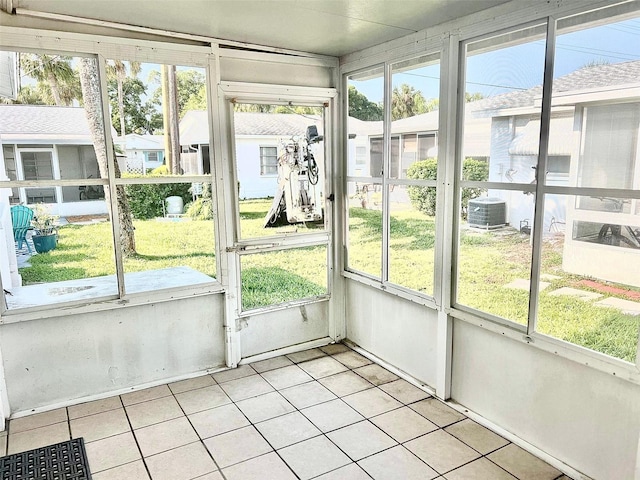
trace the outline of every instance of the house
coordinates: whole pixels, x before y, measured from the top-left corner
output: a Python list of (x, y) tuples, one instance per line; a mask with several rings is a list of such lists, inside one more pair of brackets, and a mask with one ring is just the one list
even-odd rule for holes
[[(245, 199), (273, 197), (277, 191), (278, 179), (278, 150), (283, 142), (295, 136), (304, 137), (307, 126), (314, 125), (322, 132), (322, 122), (321, 117), (288, 113), (268, 113), (234, 112), (235, 153), (237, 160), (237, 169), (236, 173), (239, 185), (239, 198)], [(210, 173), (209, 138), (207, 112), (192, 110), (187, 112), (180, 123), (180, 140), (183, 151), (181, 157), (185, 170), (193, 174)], [(185, 153), (195, 154), (194, 161), (187, 163), (184, 159), (191, 159)], [(193, 166), (185, 169), (185, 164)]]
[[(137, 255), (126, 256), (119, 247), (133, 234), (129, 224), (98, 225), (106, 251), (100, 262), (91, 257), (94, 234), (83, 236), (71, 259), (62, 248), (41, 282), (16, 289), (0, 303), (0, 431), (0, 456), (84, 436), (93, 477), (166, 479), (225, 478), (427, 478), (640, 480), (640, 396), (639, 301), (633, 277), (607, 283), (604, 269), (636, 265), (637, 249), (614, 245), (629, 227), (638, 227), (638, 84), (624, 82), (613, 88), (598, 81), (608, 71), (602, 57), (621, 72), (629, 61), (638, 61), (640, 2), (611, 0), (339, 1), (163, 2), (0, 0), (0, 50), (91, 58), (99, 73), (89, 78), (106, 113), (105, 60), (205, 69), (207, 113), (196, 123), (207, 135), (183, 135), (183, 153), (191, 156), (181, 183), (205, 182), (211, 185), (210, 220), (136, 223)], [(262, 228), (263, 211), (247, 211), (238, 197), (269, 194), (268, 174), (273, 172), (275, 145), (242, 129), (233, 112), (237, 104), (302, 106), (324, 109), (324, 224)], [(11, 141), (16, 173), (0, 181), (14, 199), (54, 199), (57, 209), (82, 203), (73, 195), (92, 172), (56, 172), (57, 141), (53, 133), (47, 142), (22, 144), (42, 184), (26, 179), (18, 138)], [(439, 110), (420, 119), (391, 123), (389, 102), (398, 73), (419, 81), (431, 66), (438, 68)], [(458, 215), (464, 188), (477, 188), (504, 199), (510, 224), (529, 218), (530, 236), (508, 229), (477, 231)], [(395, 208), (391, 194), (417, 186), (435, 189), (435, 217)], [(385, 100), (385, 120), (377, 124), (348, 121), (350, 84), (371, 101)], [(438, 180), (404, 179), (409, 162), (437, 152)], [(489, 181), (470, 182), (459, 178), (466, 154), (489, 158)], [(376, 183), (381, 208), (371, 211), (353, 204), (349, 189), (361, 182)], [(175, 179), (150, 176), (133, 180), (111, 176), (103, 181), (111, 190), (130, 183), (164, 187)], [(513, 91), (508, 97), (497, 94), (466, 106), (464, 96), (478, 87)], [(552, 97), (554, 71), (575, 72)], [(548, 182), (531, 183), (535, 156)], [(41, 123), (37, 133), (60, 126)], [(271, 141), (293, 132), (274, 131)], [(105, 265), (98, 274), (83, 266)], [(266, 293), (260, 303), (245, 302)], [(581, 65), (597, 65), (584, 74)]]
[[(80, 180), (94, 178), (101, 178), (84, 109), (76, 107), (17, 105), (0, 105), (0, 143), (2, 147), (0, 159), (0, 171), (6, 179), (19, 181)], [(10, 204), (23, 204), (46, 203), (52, 205), (52, 213), (64, 216), (108, 213), (103, 199), (80, 199), (81, 184), (69, 186), (33, 187), (21, 187), (11, 189), (8, 199)]]
[(115, 145), (121, 149), (126, 158), (122, 170), (128, 173), (144, 175), (149, 171), (164, 164), (164, 135), (143, 135), (132, 133), (124, 136), (114, 138)]
[[(640, 124), (640, 60), (620, 63), (587, 66), (554, 80), (546, 173), (546, 184), (559, 187), (595, 187), (611, 189), (636, 189), (640, 187), (640, 153), (637, 146)], [(564, 233), (563, 269), (579, 275), (587, 272), (597, 278), (640, 287), (640, 245), (633, 238), (607, 246), (598, 233), (609, 225), (622, 225), (622, 234), (636, 236), (640, 226), (636, 198), (618, 203), (613, 192), (606, 196), (575, 197), (558, 194), (547, 195), (543, 226), (545, 234)], [(497, 96), (479, 103), (472, 117), (491, 119), (490, 182), (534, 183), (539, 147), (542, 88), (538, 86), (527, 90)], [(488, 195), (506, 200), (508, 223), (517, 228), (533, 225), (534, 196), (523, 192), (494, 189)], [(589, 259), (594, 255), (605, 255), (608, 259), (595, 270)], [(617, 160), (603, 165), (597, 159), (611, 154)], [(585, 221), (584, 210), (601, 212)], [(585, 135), (597, 135), (597, 142)]]

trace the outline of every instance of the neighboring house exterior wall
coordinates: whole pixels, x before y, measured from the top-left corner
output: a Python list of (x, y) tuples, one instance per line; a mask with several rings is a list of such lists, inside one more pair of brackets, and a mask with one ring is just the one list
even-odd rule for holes
[(260, 166), (260, 151), (261, 147), (278, 147), (279, 143), (277, 137), (272, 137), (261, 136), (252, 137), (236, 136), (236, 145), (237, 172), (239, 185), (239, 198), (242, 199), (273, 197), (277, 191), (278, 187), (278, 174), (268, 171), (262, 174)]

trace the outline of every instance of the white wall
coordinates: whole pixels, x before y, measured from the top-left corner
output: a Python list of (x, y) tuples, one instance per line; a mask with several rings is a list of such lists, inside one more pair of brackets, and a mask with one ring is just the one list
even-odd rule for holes
[(351, 280), (346, 280), (346, 305), (347, 339), (428, 385), (435, 388), (436, 384), (437, 346), (437, 318), (434, 310), (411, 302)]
[(314, 340), (328, 337), (329, 333), (329, 301), (319, 302), (244, 318), (237, 320), (237, 327), (240, 331), (241, 345), (241, 354), (243, 358)]
[(144, 384), (224, 366), (223, 295), (217, 294), (154, 304), (19, 322), (0, 326), (0, 343), (10, 407), (12, 414), (64, 402), (72, 402), (85, 396), (102, 394)]
[(271, 175), (260, 175), (260, 147), (278, 147), (278, 143), (276, 139), (243, 138), (236, 136), (235, 144), (237, 164), (237, 178), (240, 184), (240, 190), (239, 195), (240, 199), (249, 198), (257, 198), (274, 197), (277, 191), (278, 179), (277, 174)]
[(587, 475), (597, 479), (609, 480), (634, 478), (640, 428), (640, 386), (543, 351), (456, 319), (453, 332), (452, 399)]

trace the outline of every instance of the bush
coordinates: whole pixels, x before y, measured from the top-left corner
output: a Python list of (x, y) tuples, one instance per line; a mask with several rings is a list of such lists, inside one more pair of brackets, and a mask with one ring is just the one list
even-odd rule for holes
[[(409, 197), (412, 204), (416, 209), (430, 216), (434, 216), (436, 212), (436, 187), (409, 186), (408, 191)], [(487, 181), (489, 176), (489, 169), (488, 162), (471, 158), (466, 158), (463, 163), (462, 174), (462, 179), (470, 181)], [(416, 162), (408, 169), (407, 174), (408, 178), (428, 180), (435, 180), (437, 177), (437, 159), (430, 158), (428, 159)], [(469, 200), (480, 196), (484, 191), (484, 189), (478, 188), (463, 188), (461, 202), (461, 214), (465, 219), (466, 217)]]
[(213, 204), (210, 184), (205, 183), (202, 187), (202, 195), (194, 201), (190, 203), (186, 211), (186, 215), (194, 220), (213, 220)]
[[(182, 198), (185, 205), (191, 201), (192, 197), (190, 191), (191, 184), (187, 183), (172, 183), (170, 184), (129, 184), (125, 186), (125, 191), (133, 217), (136, 219), (147, 219), (164, 216), (163, 203), (167, 197), (174, 196), (178, 196)], [(161, 176), (156, 174), (150, 174), (146, 178)]]
[[(430, 216), (434, 216), (436, 212), (436, 187), (408, 186), (408, 194), (412, 205), (418, 210)], [(412, 179), (431, 180), (435, 180), (437, 175), (437, 159), (433, 158), (428, 159), (416, 162), (410, 166), (407, 172), (407, 177)]]
[[(489, 166), (487, 161), (477, 160), (470, 158), (466, 158), (463, 163), (462, 179), (469, 181), (487, 181), (489, 177)], [(486, 191), (485, 189), (468, 187), (470, 188), (462, 188), (461, 209), (461, 214), (463, 218), (467, 218), (468, 203), (470, 199), (476, 198)]]

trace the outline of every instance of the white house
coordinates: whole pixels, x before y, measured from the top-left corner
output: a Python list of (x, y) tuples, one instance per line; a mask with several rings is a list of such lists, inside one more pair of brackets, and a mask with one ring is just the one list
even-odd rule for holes
[[(307, 126), (314, 125), (318, 127), (318, 131), (322, 132), (322, 120), (319, 116), (293, 114), (237, 112), (234, 115), (235, 153), (237, 160), (237, 180), (239, 184), (239, 197), (243, 199), (273, 197), (277, 190), (277, 180), (278, 148), (281, 142), (290, 139), (294, 136), (304, 136)], [(180, 141), (184, 151), (197, 154), (197, 167), (192, 167), (191, 173), (209, 173), (209, 137), (207, 111), (188, 111), (180, 122)], [(183, 152), (182, 158), (184, 163), (185, 156)]]
[[(593, 187), (613, 189), (635, 189), (640, 187), (640, 152), (638, 146), (640, 113), (640, 60), (615, 64), (588, 66), (554, 80), (546, 173), (546, 184), (561, 187)], [(590, 273), (600, 279), (640, 286), (640, 243), (640, 202), (637, 198), (621, 202), (613, 197), (573, 197), (557, 194), (548, 194), (545, 199), (544, 233), (549, 234), (565, 232), (563, 269), (578, 274)], [(542, 90), (539, 86), (528, 90), (501, 95), (478, 102), (481, 108), (476, 110), (475, 115), (491, 119), (490, 182), (533, 183), (538, 156), (540, 131), (540, 110)], [(525, 224), (531, 225), (534, 213), (534, 197), (515, 190), (489, 190), (490, 196), (506, 200), (508, 223), (517, 228)], [(596, 273), (589, 258), (605, 254), (609, 261), (600, 264)], [(611, 241), (605, 234), (612, 228), (620, 230), (620, 239)], [(611, 156), (617, 160), (604, 165), (598, 159)], [(601, 212), (594, 218), (594, 212)]]
[(146, 174), (147, 172), (164, 164), (164, 135), (143, 135), (133, 133), (120, 137), (114, 138), (115, 145), (121, 149), (125, 156), (126, 160), (123, 166), (123, 170), (129, 173)]
[[(75, 107), (16, 105), (0, 105), (0, 173), (4, 179), (24, 181), (37, 180), (37, 181), (58, 179), (67, 180), (78, 180), (100, 177), (98, 166), (84, 109)], [(80, 199), (80, 186), (25, 187), (13, 188), (9, 197), (9, 204), (25, 204), (44, 203), (51, 204), (52, 212), (61, 216), (108, 213), (104, 201), (97, 199)]]

